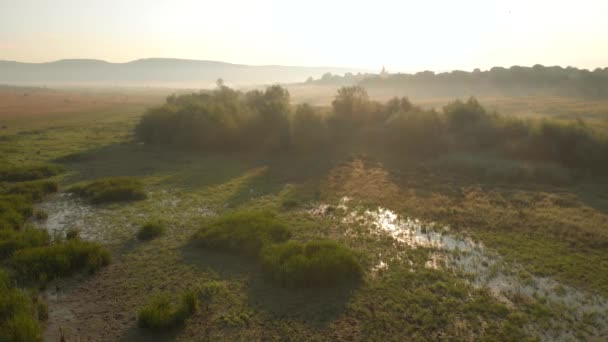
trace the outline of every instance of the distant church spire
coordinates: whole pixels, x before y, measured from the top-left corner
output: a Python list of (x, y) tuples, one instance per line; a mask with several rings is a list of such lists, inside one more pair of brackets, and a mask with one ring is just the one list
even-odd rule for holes
[(383, 65), (381, 72), (380, 71), (380, 76), (388, 76), (388, 72), (386, 70), (384, 66)]

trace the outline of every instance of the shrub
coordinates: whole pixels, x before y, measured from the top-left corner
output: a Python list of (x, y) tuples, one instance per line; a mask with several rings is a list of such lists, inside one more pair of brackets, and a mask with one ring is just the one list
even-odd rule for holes
[(130, 177), (115, 177), (111, 178), (100, 179), (84, 184), (71, 187), (70, 191), (90, 200), (92, 203), (97, 204), (109, 202), (128, 201), (132, 201), (145, 199), (147, 197), (143, 189), (143, 183), (138, 179)]
[(32, 228), (27, 228), (21, 231), (16, 231), (11, 229), (7, 230), (0, 230), (0, 260), (11, 256), (16, 251), (27, 248), (45, 246), (49, 244), (50, 240), (48, 232), (44, 229)]
[(179, 304), (174, 303), (168, 295), (162, 294), (155, 297), (145, 306), (138, 312), (138, 325), (142, 328), (149, 329), (155, 331), (167, 331), (179, 327), (191, 316), (198, 310), (199, 304), (198, 294), (193, 291), (186, 291), (182, 296)]
[(276, 243), (285, 241), (290, 238), (291, 232), (282, 222), (278, 220), (274, 214), (268, 212), (244, 211), (227, 214), (209, 222), (195, 234), (194, 239), (202, 246), (210, 249), (222, 251), (234, 252), (252, 256), (257, 255), (263, 246), (270, 243)]
[(345, 282), (360, 278), (362, 274), (362, 269), (354, 255), (349, 249), (333, 241), (313, 241), (305, 244), (294, 242), (266, 246), (262, 251), (261, 258), (264, 268), (270, 277), (284, 287), (318, 287), (338, 285)]
[(58, 190), (58, 186), (57, 182), (48, 180), (40, 180), (36, 181), (31, 181), (19, 183), (9, 188), (9, 194), (18, 195), (24, 196), (26, 199), (30, 199), (33, 201), (39, 201), (43, 199), (47, 195), (55, 192)]
[(10, 261), (10, 263), (15, 270), (17, 275), (25, 279), (44, 281), (53, 279), (57, 277), (70, 275), (79, 270), (84, 269), (93, 272), (104, 266), (109, 264), (111, 257), (109, 251), (97, 244), (92, 242), (83, 241), (78, 239), (73, 239), (66, 242), (48, 246), (28, 248), (16, 251)]
[(163, 223), (159, 221), (152, 221), (143, 225), (139, 230), (136, 237), (140, 240), (149, 240), (155, 238), (164, 234), (165, 228)]
[(50, 177), (63, 172), (63, 168), (57, 165), (47, 164), (42, 164), (38, 165), (12, 166), (0, 167), (0, 181), (5, 181), (16, 182), (36, 180)]
[(308, 151), (315, 150), (327, 144), (329, 138), (327, 125), (320, 113), (311, 106), (307, 104), (302, 104), (297, 107), (291, 121), (291, 143), (293, 148), (300, 151)]

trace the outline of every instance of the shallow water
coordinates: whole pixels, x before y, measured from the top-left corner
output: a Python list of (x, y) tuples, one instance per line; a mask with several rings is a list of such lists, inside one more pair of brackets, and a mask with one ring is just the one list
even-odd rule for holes
[(37, 208), (43, 210), (48, 214), (48, 218), (43, 221), (37, 221), (36, 224), (41, 228), (48, 229), (50, 236), (65, 236), (66, 232), (71, 229), (77, 229), (81, 238), (85, 239), (94, 240), (99, 239), (100, 235), (97, 227), (92, 227), (91, 222), (96, 213), (96, 209), (73, 194), (69, 193), (60, 193), (47, 197), (45, 201), (36, 206)]
[[(444, 226), (431, 222), (424, 222), (415, 218), (403, 217), (386, 208), (379, 207), (373, 210), (359, 210), (351, 204), (353, 200), (345, 196), (335, 208), (324, 203), (314, 207), (307, 212), (313, 215), (330, 215), (344, 224), (366, 227), (370, 234), (380, 236), (390, 236), (394, 241), (395, 248), (425, 248), (433, 250), (424, 267), (435, 269), (444, 269), (456, 272), (461, 275), (475, 287), (488, 289), (492, 295), (509, 306), (514, 306), (513, 299), (522, 297), (536, 300), (554, 308), (558, 308), (562, 315), (556, 323), (556, 329), (550, 332), (532, 328), (534, 332), (540, 336), (542, 340), (551, 341), (557, 340), (561, 341), (578, 340), (573, 333), (575, 326), (590, 317), (595, 317), (585, 327), (589, 336), (608, 339), (608, 301), (601, 296), (591, 295), (562, 284), (548, 277), (539, 277), (526, 272), (519, 265), (509, 265), (495, 252), (474, 241), (469, 237), (453, 234), (448, 226)], [(373, 275), (388, 268), (387, 259), (381, 261), (371, 269)]]

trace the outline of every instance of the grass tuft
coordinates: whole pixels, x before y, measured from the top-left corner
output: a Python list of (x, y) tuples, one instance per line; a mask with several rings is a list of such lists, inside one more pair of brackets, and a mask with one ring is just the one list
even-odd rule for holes
[(165, 230), (165, 226), (163, 222), (159, 221), (150, 221), (143, 225), (139, 230), (136, 237), (140, 240), (150, 240), (160, 236), (164, 234)]
[(306, 243), (292, 242), (268, 246), (264, 248), (261, 254), (261, 258), (264, 268), (271, 278), (283, 286), (292, 288), (299, 287), (321, 287), (337, 285), (360, 278), (362, 274), (362, 268), (351, 250), (333, 241), (321, 240)]
[(63, 276), (68, 276), (80, 270), (84, 269), (93, 272), (109, 264), (111, 259), (111, 254), (106, 249), (95, 243), (77, 239), (73, 239), (62, 243), (49, 246), (37, 247), (22, 249), (15, 252), (10, 262), (17, 275), (24, 279), (42, 282)]
[(97, 204), (112, 202), (131, 201), (142, 200), (147, 197), (143, 189), (143, 183), (138, 179), (130, 177), (115, 177), (109, 178), (98, 179), (88, 183), (74, 186), (68, 190), (90, 200), (92, 203)]
[(37, 180), (47, 178), (58, 174), (64, 171), (64, 169), (58, 165), (48, 164), (42, 164), (38, 165), (10, 166), (0, 167), (0, 181), (16, 182)]
[(199, 301), (198, 294), (193, 291), (188, 291), (182, 294), (182, 295), (179, 303), (174, 303), (168, 295), (162, 294), (155, 297), (145, 306), (138, 312), (138, 325), (142, 328), (154, 331), (166, 331), (174, 329), (184, 324), (184, 322), (198, 310), (199, 306)]
[(36, 181), (31, 181), (19, 183), (9, 188), (8, 193), (14, 195), (19, 195), (23, 196), (32, 201), (38, 201), (42, 200), (45, 196), (52, 193), (57, 192), (58, 188), (57, 182), (48, 180), (38, 180)]
[(198, 231), (194, 236), (194, 240), (202, 246), (213, 250), (224, 251), (243, 254), (251, 256), (257, 256), (259, 252), (266, 244), (283, 242), (287, 240), (291, 237), (291, 232), (284, 223), (277, 219), (275, 215), (269, 212), (245, 211), (227, 214), (211, 221)]

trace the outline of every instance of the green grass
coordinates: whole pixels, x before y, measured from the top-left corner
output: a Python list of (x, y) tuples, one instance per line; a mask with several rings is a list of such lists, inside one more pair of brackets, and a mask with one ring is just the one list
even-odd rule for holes
[(333, 286), (362, 278), (363, 269), (351, 250), (333, 241), (312, 241), (307, 243), (289, 242), (282, 244), (271, 245), (264, 248), (261, 254), (261, 260), (265, 270), (272, 279), (283, 286), (293, 288), (302, 287)]
[(142, 328), (154, 331), (168, 331), (182, 326), (188, 318), (194, 314), (199, 308), (199, 301), (198, 294), (194, 291), (187, 291), (181, 295), (179, 303), (174, 303), (169, 295), (164, 294), (158, 295), (145, 305), (138, 313), (138, 325)]
[(7, 229), (18, 229), (22, 227), (28, 217), (32, 215), (33, 211), (32, 202), (25, 197), (20, 195), (0, 195), (0, 230)]
[(22, 230), (4, 229), (0, 229), (0, 260), (10, 257), (16, 251), (27, 248), (45, 246), (50, 243), (50, 238), (48, 232), (42, 229), (28, 227)]
[[(100, 232), (100, 238), (120, 261), (84, 281), (74, 278), (76, 290), (65, 290), (71, 304), (50, 302), (51, 310), (63, 310), (77, 305), (83, 310), (71, 322), (64, 322), (66, 329), (78, 329), (90, 339), (144, 340), (152, 335), (135, 328), (132, 319), (149, 299), (149, 293), (166, 292), (174, 309), (181, 305), (177, 294), (204, 281), (220, 285), (209, 287), (209, 301), (200, 296), (204, 314), (194, 315), (173, 333), (178, 340), (271, 340), (289, 336), (295, 339), (320, 340), (528, 340), (535, 338), (528, 326), (541, 327), (541, 332), (558, 330), (550, 322), (560, 317), (563, 308), (548, 307), (541, 299), (530, 298), (505, 305), (488, 293), (470, 286), (465, 276), (442, 269), (427, 269), (428, 249), (395, 248), (394, 243), (341, 221), (340, 209), (322, 217), (305, 212), (321, 202), (334, 206), (343, 195), (372, 209), (379, 205), (411, 217), (448, 224), (452, 231), (481, 241), (488, 249), (535, 275), (543, 275), (567, 285), (607, 296), (606, 224), (608, 217), (608, 188), (602, 178), (589, 178), (577, 174), (563, 182), (536, 170), (537, 163), (508, 161), (476, 153), (423, 163), (416, 159), (398, 160), (373, 149), (357, 151), (347, 149), (339, 155), (245, 155), (226, 153), (202, 153), (134, 144), (129, 135), (143, 110), (125, 106), (111, 110), (85, 112), (56, 119), (43, 117), (10, 125), (0, 141), (0, 165), (60, 162), (66, 169), (66, 175), (60, 179), (62, 186), (103, 177), (130, 176), (144, 180), (150, 199), (96, 209), (82, 224), (83, 231)], [(237, 257), (241, 244), (226, 253), (210, 253), (200, 248), (190, 248), (190, 239), (198, 231), (212, 230), (214, 220), (203, 215), (242, 212), (277, 211), (276, 221), (289, 228), (293, 241), (303, 242), (327, 238), (356, 249), (356, 258), (365, 272), (355, 288), (336, 287), (285, 289), (277, 285), (254, 258)], [(6, 227), (24, 229), (24, 220), (32, 215), (31, 201), (19, 195), (6, 200), (0, 194), (0, 221), (15, 221)], [(159, 216), (173, 224), (166, 226), (166, 236), (151, 243), (131, 243), (139, 228), (132, 223)], [(590, 326), (583, 321), (565, 325), (583, 341)], [(109, 308), (107, 325), (98, 325), (100, 307)], [(383, 271), (371, 271), (381, 259), (389, 265)], [(0, 184), (0, 192), (6, 193), (13, 184)], [(223, 237), (237, 235), (229, 227)], [(227, 242), (214, 250), (226, 251)]]
[(97, 204), (112, 202), (119, 202), (143, 200), (147, 197), (143, 189), (143, 183), (138, 179), (131, 177), (114, 177), (110, 178), (99, 179), (83, 184), (72, 186), (69, 190), (91, 201), (92, 203)]
[(35, 181), (31, 181), (19, 183), (9, 187), (8, 193), (15, 195), (20, 195), (32, 200), (33, 201), (40, 201), (47, 195), (58, 191), (58, 185), (56, 181), (48, 180), (37, 180)]
[(151, 221), (144, 224), (139, 230), (136, 237), (140, 240), (150, 240), (160, 236), (165, 233), (165, 224), (160, 221)]
[(94, 272), (110, 263), (111, 257), (109, 252), (98, 244), (77, 239), (73, 239), (65, 242), (47, 246), (22, 249), (15, 252), (9, 261), (18, 276), (22, 279), (37, 281), (42, 283), (60, 277), (68, 276), (78, 271), (83, 270)]
[(58, 174), (64, 171), (64, 168), (58, 165), (48, 164), (33, 164), (35, 165), (8, 166), (0, 167), (0, 181), (18, 182), (36, 180), (47, 178)]
[(33, 342), (42, 340), (42, 328), (38, 320), (35, 318), (37, 307), (33, 301), (30, 294), (21, 289), (12, 287), (10, 283), (11, 281), (7, 273), (0, 269), (0, 341), (4, 342), (15, 341)]
[(193, 239), (202, 247), (214, 250), (236, 253), (252, 256), (257, 256), (260, 250), (267, 244), (276, 243), (285, 241), (291, 237), (291, 232), (284, 223), (279, 220), (272, 212), (242, 211), (227, 214), (208, 222), (195, 234)]

